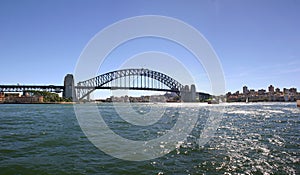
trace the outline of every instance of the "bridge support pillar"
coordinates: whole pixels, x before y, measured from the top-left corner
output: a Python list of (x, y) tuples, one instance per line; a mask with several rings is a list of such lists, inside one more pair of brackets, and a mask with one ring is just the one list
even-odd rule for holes
[(75, 91), (74, 82), (74, 78), (72, 74), (67, 74), (64, 79), (64, 86), (63, 97), (66, 98), (71, 98), (74, 102), (75, 98)]
[(186, 86), (180, 91), (181, 100), (184, 102), (195, 102), (196, 100), (196, 89), (194, 84), (192, 84), (190, 89), (188, 85), (184, 85)]

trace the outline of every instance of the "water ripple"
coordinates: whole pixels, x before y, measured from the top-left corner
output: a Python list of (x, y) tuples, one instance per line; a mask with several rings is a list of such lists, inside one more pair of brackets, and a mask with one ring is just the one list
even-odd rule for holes
[[(1, 174), (181, 174), (300, 174), (300, 109), (289, 103), (259, 103), (255, 104), (224, 104), (225, 108), (224, 117), (215, 135), (206, 145), (199, 147), (198, 140), (206, 121), (208, 112), (216, 109), (208, 105), (198, 104), (184, 104), (184, 110), (177, 111), (178, 104), (163, 104), (166, 109), (164, 116), (155, 124), (147, 127), (131, 125), (117, 116), (112, 104), (100, 104), (99, 108), (109, 126), (117, 133), (129, 139), (142, 140), (152, 139), (164, 135), (175, 123), (179, 113), (188, 116), (192, 113), (199, 112), (199, 119), (196, 126), (185, 141), (178, 142), (175, 150), (163, 157), (152, 160), (140, 162), (130, 162), (116, 159), (105, 154), (90, 143), (79, 127), (72, 105), (0, 105), (0, 164)], [(147, 113), (149, 109), (159, 107), (155, 104), (132, 104), (139, 113)], [(118, 145), (110, 145), (112, 149), (118, 149)], [(161, 142), (160, 147), (164, 147), (165, 143)]]

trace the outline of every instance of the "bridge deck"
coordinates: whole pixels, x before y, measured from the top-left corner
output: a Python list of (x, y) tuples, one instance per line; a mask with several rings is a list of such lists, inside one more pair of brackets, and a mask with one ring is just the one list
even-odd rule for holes
[(102, 89), (117, 90), (143, 90), (156, 91), (160, 91), (175, 92), (179, 92), (178, 90), (164, 89), (155, 88), (139, 87), (97, 87), (94, 89)]
[(64, 86), (50, 85), (0, 85), (0, 92), (20, 92), (34, 90), (43, 90), (51, 92), (63, 92), (64, 88)]

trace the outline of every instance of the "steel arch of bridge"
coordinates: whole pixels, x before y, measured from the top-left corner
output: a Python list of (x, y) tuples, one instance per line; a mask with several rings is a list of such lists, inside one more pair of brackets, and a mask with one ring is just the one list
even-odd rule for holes
[[(143, 90), (164, 91), (175, 92), (178, 94), (181, 92), (179, 91), (185, 87), (180, 83), (174, 79), (167, 75), (160, 72), (155, 71), (147, 69), (121, 69), (123, 70), (118, 70), (106, 73), (87, 80), (79, 82), (75, 88), (76, 90), (76, 95), (77, 99), (81, 100), (87, 96), (96, 89), (122, 89), (139, 90)], [(142, 87), (140, 84), (140, 87), (134, 87), (134, 84), (131, 84), (123, 86), (116, 87), (108, 86), (106, 85), (108, 84), (114, 80), (124, 77), (133, 77), (134, 79), (134, 75), (136, 77), (146, 77), (151, 78), (158, 81), (168, 87), (169, 89), (160, 88), (148, 87)]]

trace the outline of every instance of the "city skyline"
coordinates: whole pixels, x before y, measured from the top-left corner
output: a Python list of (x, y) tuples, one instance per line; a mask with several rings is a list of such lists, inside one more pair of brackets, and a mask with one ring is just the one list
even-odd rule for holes
[(249, 89), (246, 85), (242, 87), (242, 91), (231, 92), (227, 92), (226, 94), (226, 98), (227, 102), (247, 102), (245, 103), (252, 102), (294, 102), (300, 99), (300, 92), (297, 92), (297, 88), (294, 87), (288, 88), (285, 87), (281, 89), (272, 85), (270, 85), (265, 89)]
[(277, 88), (280, 92), (282, 92), (286, 89), (294, 89), (292, 88), (299, 89), (296, 87), (279, 87), (275, 85), (271, 84), (269, 84), (269, 86), (260, 88), (256, 88), (248, 87), (247, 85), (243, 85), (239, 88), (241, 89), (230, 91), (227, 92), (236, 92), (238, 91), (244, 94), (245, 92), (245, 90), (249, 92), (251, 90), (256, 90), (254, 91), (261, 90), (267, 90), (265, 91), (270, 92), (270, 85), (271, 87), (272, 85), (274, 92)]
[[(222, 65), (226, 83), (226, 92), (239, 90), (245, 85), (254, 89), (264, 88), (272, 84), (277, 87), (286, 88), (295, 87), (300, 89), (300, 82), (295, 78), (300, 72), (300, 34), (300, 24), (299, 19), (300, 3), (296, 1), (245, 1), (191, 1), (187, 3), (183, 1), (103, 1), (45, 1), (41, 2), (33, 0), (15, 3), (10, 1), (0, 1), (0, 20), (1, 24), (0, 33), (0, 56), (2, 68), (0, 70), (0, 84), (53, 84), (58, 85), (63, 84), (63, 77), (69, 73), (73, 73), (80, 55), (89, 40), (97, 33), (109, 25), (126, 18), (143, 15), (158, 15), (167, 16), (181, 20), (196, 28), (208, 40), (218, 56)], [(99, 74), (117, 69), (134, 55), (147, 51), (157, 51), (167, 53), (177, 58), (193, 75), (196, 83), (197, 90), (211, 93), (209, 82), (205, 71), (200, 64), (195, 62), (193, 56), (177, 45), (164, 40), (147, 38), (143, 40), (135, 40), (121, 46), (110, 55), (99, 70)], [(165, 73), (174, 72), (167, 62), (162, 62), (161, 68), (165, 68)], [(151, 65), (147, 60), (146, 62), (136, 66)]]

